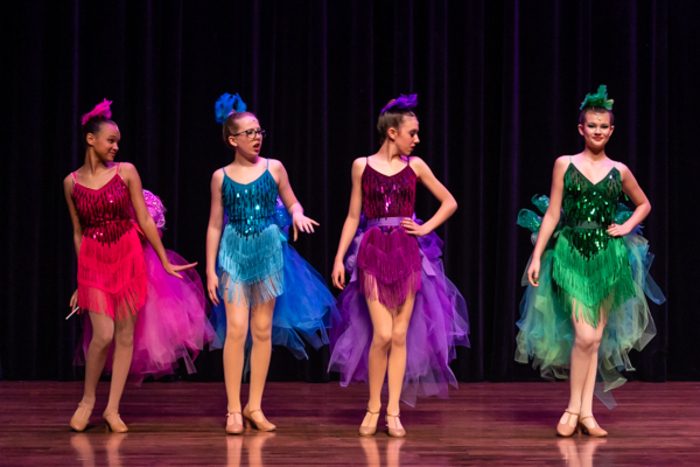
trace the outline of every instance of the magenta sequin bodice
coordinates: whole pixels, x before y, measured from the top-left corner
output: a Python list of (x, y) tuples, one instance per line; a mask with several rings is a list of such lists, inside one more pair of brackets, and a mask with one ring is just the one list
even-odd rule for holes
[(384, 175), (371, 167), (368, 162), (362, 175), (363, 209), (365, 218), (370, 219), (393, 217), (412, 217), (414, 210), (417, 177), (411, 166), (407, 164), (403, 170), (391, 176)]
[(72, 195), (85, 238), (90, 238), (102, 244), (111, 244), (116, 242), (128, 231), (133, 227), (129, 211), (131, 204), (129, 191), (119, 174), (115, 175), (109, 182), (101, 188), (96, 190), (85, 187), (78, 183), (74, 186)]

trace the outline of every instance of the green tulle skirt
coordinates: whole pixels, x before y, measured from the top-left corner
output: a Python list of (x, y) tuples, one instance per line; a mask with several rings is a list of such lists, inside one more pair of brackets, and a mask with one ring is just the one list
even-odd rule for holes
[(565, 226), (546, 250), (541, 259), (538, 287), (529, 286), (526, 273), (522, 282), (527, 288), (520, 306), (521, 318), (517, 324), (520, 330), (517, 336), (516, 362), (527, 363), (532, 359), (534, 368), (538, 368), (545, 379), (568, 379), (571, 353), (574, 340), (573, 317), (583, 319), (594, 327), (602, 324), (601, 318), (607, 319), (599, 351), (598, 382), (596, 393), (610, 408), (615, 404), (611, 397), (605, 397), (603, 393), (622, 385), (626, 380), (620, 372), (634, 370), (628, 355), (631, 349), (642, 350), (657, 332), (645, 296), (660, 305), (666, 298), (648, 274), (653, 257), (649, 252), (648, 242), (637, 231), (622, 238), (610, 238), (595, 256), (586, 257), (571, 245), (575, 240)]

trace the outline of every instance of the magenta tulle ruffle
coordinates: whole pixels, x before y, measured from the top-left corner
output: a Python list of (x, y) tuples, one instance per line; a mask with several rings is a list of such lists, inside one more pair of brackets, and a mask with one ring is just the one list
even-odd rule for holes
[[(146, 304), (138, 311), (134, 332), (134, 348), (133, 357), (128, 380), (138, 382), (148, 375), (158, 378), (168, 374), (172, 374), (182, 360), (189, 374), (196, 372), (193, 361), (206, 344), (217, 340), (215, 332), (208, 319), (209, 303), (206, 299), (200, 276), (193, 268), (180, 272), (182, 280), (167, 274), (155, 252), (149, 243), (143, 240), (142, 244), (146, 264), (147, 292)], [(76, 353), (75, 364), (84, 365), (85, 359), (92, 336), (92, 329), (88, 313), (83, 313), (84, 331), (82, 342)], [(165, 250), (172, 265), (189, 264), (186, 260), (173, 251)], [(111, 373), (113, 344), (105, 366), (105, 373)]]
[(402, 227), (375, 227), (366, 230), (357, 254), (357, 264), (360, 293), (372, 300), (377, 300), (389, 309), (396, 309), (405, 301), (408, 296), (413, 295), (420, 290), (421, 282), (421, 257), (416, 237), (408, 235)]
[[(413, 407), (417, 397), (434, 396), (447, 397), (449, 383), (457, 387), (457, 381), (448, 363), (456, 357), (456, 345), (469, 347), (469, 326), (466, 302), (453, 283), (445, 276), (441, 258), (442, 242), (434, 232), (418, 239), (420, 262), (420, 290), (417, 294), (407, 336), (407, 365), (401, 399)], [(338, 297), (339, 315), (333, 317), (331, 335), (331, 354), (329, 370), (340, 372), (340, 384), (345, 387), (352, 382), (368, 382), (368, 354), (373, 335), (373, 329), (366, 300), (361, 291), (355, 268), (359, 263), (357, 251), (359, 246), (363, 245), (361, 229), (346, 256), (346, 269), (354, 277)]]

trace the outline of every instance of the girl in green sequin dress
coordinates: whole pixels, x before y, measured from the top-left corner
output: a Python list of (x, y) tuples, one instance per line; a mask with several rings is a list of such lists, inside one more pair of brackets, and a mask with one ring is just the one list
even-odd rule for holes
[[(531, 357), (545, 378), (570, 378), (570, 402), (558, 425), (559, 436), (571, 436), (578, 427), (591, 436), (606, 436), (607, 432), (598, 425), (592, 413), (592, 402), (597, 379), (605, 391), (618, 387), (626, 381), (618, 370), (633, 370), (628, 357), (629, 349), (641, 350), (655, 334), (655, 328), (644, 294), (657, 303), (663, 302), (663, 296), (647, 273), (653, 256), (648, 253), (648, 243), (639, 233), (638, 225), (650, 213), (651, 205), (628, 167), (607, 157), (605, 147), (614, 130), (612, 104), (603, 85), (596, 94), (585, 96), (578, 128), (585, 141), (585, 151), (576, 155), (559, 157), (555, 163), (549, 204), (541, 221), (530, 211), (520, 212), (519, 224), (540, 230), (526, 275), (528, 287), (522, 302), (517, 343), (516, 360), (526, 364)], [(636, 207), (633, 211), (626, 210), (617, 201), (625, 193)], [(547, 204), (545, 197), (533, 201)], [(605, 403), (611, 398), (603, 396)]]

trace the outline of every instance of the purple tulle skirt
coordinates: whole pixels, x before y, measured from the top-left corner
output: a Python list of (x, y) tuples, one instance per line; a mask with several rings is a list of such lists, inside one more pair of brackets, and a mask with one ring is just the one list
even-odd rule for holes
[[(411, 287), (417, 289), (414, 307), (407, 335), (407, 363), (401, 399), (413, 407), (417, 397), (434, 396), (447, 397), (448, 383), (457, 386), (457, 381), (448, 363), (456, 357), (456, 345), (468, 347), (469, 324), (466, 302), (455, 286), (445, 275), (441, 258), (443, 241), (433, 232), (423, 237), (408, 237), (400, 226), (400, 218), (382, 219), (379, 227), (373, 219), (367, 226), (361, 226), (345, 258), (345, 266), (352, 278), (338, 298), (339, 315), (332, 320), (330, 371), (340, 372), (340, 384), (345, 387), (352, 382), (368, 382), (368, 355), (373, 336), (373, 330), (366, 299), (360, 279), (366, 271), (358, 271), (363, 265), (374, 264), (373, 275), (386, 278), (392, 274), (376, 274), (382, 267), (379, 262), (369, 264), (365, 259), (368, 255), (362, 250), (367, 243), (364, 238), (379, 235), (389, 235), (400, 230), (417, 246), (416, 250), (420, 277), (417, 281), (412, 274), (412, 253), (404, 247), (410, 243), (397, 239), (403, 249), (392, 249), (397, 242), (372, 240), (373, 250), (371, 254), (385, 259), (390, 266), (384, 271), (391, 271), (395, 263), (407, 262), (402, 284), (393, 284), (391, 290), (410, 293)], [(387, 249), (379, 250), (376, 246), (383, 246)]]
[[(149, 374), (156, 378), (173, 373), (181, 360), (190, 374), (196, 372), (193, 361), (206, 344), (216, 340), (216, 334), (207, 317), (209, 310), (209, 303), (205, 297), (201, 280), (197, 272), (192, 268), (181, 272), (182, 280), (166, 274), (157, 255), (149, 243), (142, 239), (147, 278), (147, 296), (145, 304), (138, 312), (134, 333), (134, 345), (133, 358), (128, 379), (133, 382), (140, 382)], [(88, 313), (83, 313), (84, 332), (82, 341), (76, 352), (75, 365), (84, 365), (92, 335), (92, 327)], [(165, 250), (172, 265), (189, 264), (186, 260), (173, 251)], [(106, 373), (111, 372), (113, 345), (110, 349), (105, 368)]]

